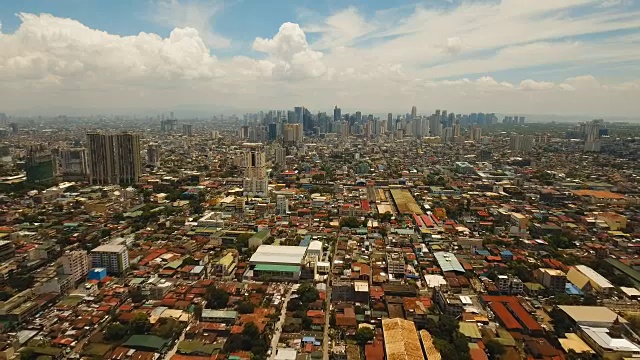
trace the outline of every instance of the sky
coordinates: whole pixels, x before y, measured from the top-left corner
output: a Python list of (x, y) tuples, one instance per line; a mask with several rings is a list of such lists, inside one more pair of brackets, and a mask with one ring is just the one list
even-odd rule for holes
[(69, 114), (164, 112), (175, 109), (197, 109), (211, 113), (282, 109), (305, 106), (314, 111), (330, 111), (336, 104), (346, 112), (360, 110), (366, 113), (407, 113), (415, 104), (419, 113), (430, 114), (436, 109), (447, 109), (456, 113), (482, 112), (640, 118), (640, 0), (432, 0), (420, 1), (378, 0), (228, 0), (4, 0), (0, 2), (0, 111), (12, 114), (39, 114), (64, 111)]

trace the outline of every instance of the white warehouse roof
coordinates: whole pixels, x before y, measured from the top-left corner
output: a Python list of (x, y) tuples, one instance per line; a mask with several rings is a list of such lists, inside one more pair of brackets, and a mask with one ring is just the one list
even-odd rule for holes
[(274, 264), (301, 265), (304, 257), (307, 251), (307, 248), (299, 246), (288, 246), (266, 245), (260, 245), (250, 259), (250, 264), (254, 265), (259, 263), (266, 264)]
[(314, 240), (309, 243), (308, 250), (313, 251), (321, 251), (322, 249), (322, 242), (318, 240)]
[(575, 268), (590, 279), (592, 281), (602, 288), (612, 288), (615, 286), (611, 282), (590, 267), (583, 265), (576, 265)]

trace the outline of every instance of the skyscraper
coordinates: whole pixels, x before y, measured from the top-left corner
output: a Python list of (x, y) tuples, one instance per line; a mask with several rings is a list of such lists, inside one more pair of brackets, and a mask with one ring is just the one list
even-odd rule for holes
[(333, 122), (341, 121), (342, 117), (341, 113), (341, 109), (337, 107), (337, 104), (334, 109)]
[(147, 165), (153, 166), (155, 167), (159, 166), (160, 160), (160, 145), (156, 143), (152, 143), (147, 146), (146, 158), (147, 156)]
[(59, 152), (60, 170), (62, 175), (67, 176), (78, 176), (85, 177), (88, 173), (88, 169), (87, 152), (85, 148), (71, 148), (67, 149), (61, 149)]
[(413, 106), (411, 110), (411, 118), (414, 119), (417, 117), (417, 107), (415, 106)]
[(50, 150), (46, 145), (40, 144), (27, 147), (27, 153), (25, 165), (26, 176), (28, 182), (45, 182), (53, 180), (56, 174), (56, 170), (55, 159)]
[(266, 169), (265, 150), (263, 144), (259, 143), (243, 143), (244, 151), (244, 167), (245, 167), (243, 183), (243, 193), (246, 195), (263, 196), (267, 194), (268, 190), (268, 181)]
[(141, 174), (140, 135), (128, 133), (110, 134), (89, 133), (87, 136), (89, 155), (89, 179), (91, 184), (128, 184), (136, 182)]
[(304, 111), (304, 107), (296, 107), (294, 108), (295, 118), (295, 123), (302, 124), (303, 124)]

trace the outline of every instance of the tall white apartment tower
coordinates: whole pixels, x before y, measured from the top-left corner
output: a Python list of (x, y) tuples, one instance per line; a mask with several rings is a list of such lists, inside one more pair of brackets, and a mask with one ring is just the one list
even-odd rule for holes
[(266, 169), (266, 158), (264, 145), (260, 143), (244, 143), (244, 168), (243, 191), (244, 195), (265, 196), (268, 191), (268, 181)]
[(289, 212), (289, 207), (288, 200), (285, 195), (278, 195), (276, 199), (276, 210), (278, 215), (285, 215)]

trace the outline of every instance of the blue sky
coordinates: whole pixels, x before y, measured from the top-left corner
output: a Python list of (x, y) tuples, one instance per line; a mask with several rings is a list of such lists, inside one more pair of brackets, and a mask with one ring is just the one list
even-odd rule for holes
[[(536, 111), (546, 104), (552, 113), (638, 113), (638, 105), (629, 100), (640, 94), (640, 1), (630, 0), (432, 0), (411, 2), (395, 0), (301, 0), (297, 1), (219, 0), (5, 0), (0, 3), (0, 79), (8, 82), (5, 107), (23, 110), (27, 104), (9, 100), (25, 93), (41, 100), (42, 106), (73, 104), (78, 99), (67, 95), (79, 90), (88, 108), (107, 108), (123, 102), (129, 107), (153, 107), (157, 104), (223, 106), (238, 108), (285, 107), (299, 102), (323, 108), (339, 98), (347, 102), (346, 108), (404, 109), (412, 102), (437, 102), (443, 106), (471, 106), (502, 107), (519, 111)], [(251, 88), (270, 87), (269, 94)], [(112, 91), (113, 97), (97, 96)], [(140, 36), (141, 31), (154, 36)]]

